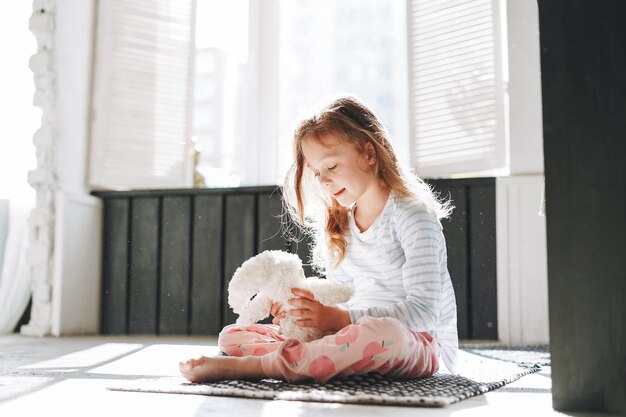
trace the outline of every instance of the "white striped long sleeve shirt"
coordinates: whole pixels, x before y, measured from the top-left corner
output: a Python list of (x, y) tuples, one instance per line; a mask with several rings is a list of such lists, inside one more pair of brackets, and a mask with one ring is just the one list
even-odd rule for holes
[(346, 234), (347, 248), (344, 260), (336, 267), (327, 269), (327, 278), (352, 286), (355, 290), (354, 297), (342, 306), (347, 309), (354, 324), (361, 316), (396, 317), (413, 331), (427, 332), (438, 341), (442, 357), (448, 370), (454, 372), (458, 348), (457, 320), (455, 295), (447, 267), (447, 252), (441, 224), (434, 214), (430, 213), (422, 203), (412, 198), (400, 198), (390, 195), (385, 207), (372, 226), (362, 234), (358, 229), (350, 212), (349, 219), (349, 230)]

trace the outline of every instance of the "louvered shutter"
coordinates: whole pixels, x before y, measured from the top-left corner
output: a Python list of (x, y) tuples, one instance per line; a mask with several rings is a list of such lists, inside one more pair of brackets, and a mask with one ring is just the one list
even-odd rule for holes
[(89, 179), (90, 186), (99, 189), (164, 188), (192, 186), (193, 159), (191, 154), (192, 72), (195, 49), (194, 38), (195, 0), (106, 0), (99, 2), (95, 68)]
[(506, 142), (504, 124), (504, 99), (498, 35), (498, 0), (408, 0), (409, 63), (412, 159), (417, 175), (432, 177), (502, 168), (506, 166)]

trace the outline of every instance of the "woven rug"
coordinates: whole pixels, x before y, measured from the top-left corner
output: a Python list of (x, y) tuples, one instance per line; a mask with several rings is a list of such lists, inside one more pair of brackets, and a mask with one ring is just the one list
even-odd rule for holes
[[(505, 349), (498, 347), (465, 346), (459, 353), (459, 369), (456, 375), (440, 372), (429, 378), (399, 381), (389, 380), (375, 373), (330, 381), (325, 384), (305, 383), (291, 383), (270, 379), (266, 379), (257, 382), (237, 380), (197, 384), (188, 383), (182, 378), (159, 378), (128, 381), (118, 381), (118, 385), (108, 388), (112, 390), (123, 391), (241, 397), (271, 400), (283, 400), (389, 405), (441, 407), (496, 389), (516, 380), (527, 374), (539, 371), (542, 367), (537, 363), (531, 363), (531, 359), (542, 353), (540, 350)], [(542, 348), (545, 354), (548, 349)]]
[(483, 343), (479, 344), (475, 344), (461, 345), (460, 347), (465, 351), (479, 356), (513, 362), (523, 366), (531, 366), (536, 365), (547, 366), (551, 366), (549, 349), (547, 345), (504, 345), (493, 343)]

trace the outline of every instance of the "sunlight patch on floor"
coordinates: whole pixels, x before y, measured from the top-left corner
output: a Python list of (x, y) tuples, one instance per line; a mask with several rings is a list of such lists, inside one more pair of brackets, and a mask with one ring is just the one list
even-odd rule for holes
[(272, 401), (263, 401), (260, 417), (271, 417), (282, 416), (299, 417), (305, 414), (309, 415), (313, 409), (320, 414), (327, 414), (339, 409), (343, 409), (346, 405), (335, 403), (317, 403), (309, 402), (289, 401), (276, 400)]
[(218, 346), (157, 344), (152, 345), (112, 362), (88, 371), (89, 374), (122, 375), (161, 376), (176, 376), (180, 375), (178, 367), (179, 362), (192, 358), (198, 357), (202, 355), (207, 356), (216, 355), (219, 351)]
[(63, 381), (34, 393), (23, 396), (0, 405), (0, 416), (5, 417), (42, 416), (62, 416), (66, 417), (77, 416), (103, 417), (137, 415), (147, 415), (151, 417), (167, 416), (188, 417), (194, 416), (204, 400), (203, 396), (185, 396), (150, 394), (133, 395), (128, 393), (110, 391), (105, 388), (115, 381), (104, 379), (76, 379)]
[(556, 411), (552, 409), (552, 398), (551, 393), (535, 393), (525, 392), (522, 394), (518, 392), (505, 392), (496, 390), (474, 398), (484, 400), (480, 404), (472, 398), (458, 403), (459, 408), (455, 409), (451, 407), (449, 417), (500, 417), (510, 415), (552, 417), (563, 417), (574, 416), (575, 414), (564, 413)]
[(16, 376), (0, 376), (0, 401), (6, 399), (19, 396), (25, 393), (32, 392), (49, 383), (54, 379), (47, 377), (40, 377), (30, 376), (26, 377)]
[(57, 357), (52, 359), (20, 367), (19, 369), (55, 369), (57, 370), (65, 368), (84, 368), (97, 365), (127, 354), (145, 346), (141, 344), (117, 343), (106, 343), (97, 346)]

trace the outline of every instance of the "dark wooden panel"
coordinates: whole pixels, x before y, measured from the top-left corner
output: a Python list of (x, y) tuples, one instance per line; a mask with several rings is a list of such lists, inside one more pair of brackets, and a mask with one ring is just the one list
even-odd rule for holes
[[(120, 299), (113, 302), (105, 301), (111, 290), (103, 291), (103, 330), (113, 321), (117, 320), (115, 333), (149, 333), (161, 319), (158, 333), (179, 334), (217, 334), (223, 325), (234, 322), (234, 316), (227, 305), (227, 285), (237, 267), (251, 256), (267, 249), (288, 249), (300, 256), (304, 264), (310, 263), (310, 239), (295, 230), (296, 239), (284, 243), (279, 216), (282, 212), (279, 190), (274, 187), (236, 189), (149, 190), (102, 194), (106, 206), (115, 200), (125, 202), (127, 211), (131, 208), (126, 198), (113, 197), (119, 195), (137, 200), (137, 207), (133, 210), (133, 226), (131, 252), (123, 253), (128, 244), (106, 242), (104, 246), (121, 253), (115, 257), (118, 266), (106, 265), (106, 276), (110, 275), (112, 269), (126, 268), (126, 263), (130, 264), (132, 279), (128, 284), (124, 281), (110, 282), (105, 278), (104, 289), (117, 285), (117, 293), (127, 292), (128, 300), (120, 309)], [(460, 338), (492, 338), (480, 329), (475, 336), (471, 320), (474, 313), (471, 298), (473, 292), (478, 293), (477, 323), (490, 323), (495, 332), (495, 295), (495, 246), (475, 248), (471, 258), (468, 253), (470, 224), (468, 217), (482, 210), (467, 206), (467, 190), (477, 187), (494, 187), (494, 179), (431, 180), (435, 188), (445, 196), (449, 193), (456, 208), (450, 219), (444, 221), (444, 231), (448, 246), (448, 266), (456, 293)], [(160, 222), (152, 220), (158, 211), (153, 203), (162, 198), (167, 202), (161, 209), (163, 216)], [(115, 223), (119, 227), (125, 228), (124, 237), (129, 235), (128, 213), (125, 213), (126, 225)], [(485, 281), (484, 268), (488, 270), (491, 262), (493, 276)], [(160, 243), (162, 246), (154, 263), (149, 261)], [(492, 296), (491, 305), (484, 305), (480, 298)], [(304, 266), (307, 276), (315, 275), (310, 267)], [(109, 218), (106, 230), (111, 229), (112, 220)], [(478, 274), (478, 281), (472, 281), (472, 274)], [(159, 283), (159, 274), (163, 275), (163, 282)], [(119, 209), (118, 218), (125, 209)], [(120, 291), (121, 285), (129, 288)], [(493, 239), (496, 231), (491, 230)]]
[(257, 194), (258, 204), (257, 235), (257, 250), (259, 253), (266, 250), (287, 250), (286, 242), (283, 236), (282, 226), (282, 201), (279, 189), (275, 192), (267, 194)]
[(158, 274), (159, 214), (159, 198), (137, 198), (132, 200), (131, 218), (130, 259), (129, 305), (128, 334), (156, 334), (158, 319)]
[(222, 296), (222, 243), (223, 197), (219, 195), (209, 195), (205, 196), (195, 196), (194, 202), (192, 258), (191, 307), (190, 334), (197, 335), (217, 335), (221, 331), (223, 303)]
[(101, 332), (105, 334), (125, 334), (127, 330), (127, 300), (128, 290), (127, 285), (128, 271), (129, 207), (129, 200), (125, 198), (111, 198), (104, 201), (103, 240), (103, 268), (102, 301)]
[(539, 0), (539, 7), (546, 202), (546, 213), (553, 407), (560, 411), (594, 411), (626, 416), (626, 168), (626, 24), (626, 2), (617, 0), (596, 1), (586, 0)]
[(495, 228), (495, 184), (470, 187), (469, 202), (469, 214), (470, 282), (470, 295), (471, 323), (470, 333), (472, 339), (497, 339), (497, 297), (496, 278), (497, 274)]
[(434, 183), (435, 190), (440, 193), (442, 198), (451, 200), (454, 209), (450, 217), (442, 221), (445, 239), (446, 239), (448, 268), (454, 289), (457, 306), (457, 323), (459, 339), (470, 339), (470, 314), (468, 282), (469, 278), (468, 261), (468, 238), (467, 195), (465, 186), (450, 186)]
[(161, 242), (160, 289), (159, 334), (178, 335), (188, 334), (188, 321), (190, 258), (190, 227), (191, 197), (177, 196), (175, 197), (163, 197), (162, 204), (162, 214), (161, 225), (162, 229)]
[(256, 227), (255, 223), (256, 213), (256, 200), (254, 195), (251, 194), (225, 195), (225, 218), (224, 222), (225, 231), (224, 254), (223, 299), (223, 325), (235, 323), (236, 317), (227, 303), (228, 295), (227, 291), (229, 282), (237, 268), (246, 260), (255, 255)]

